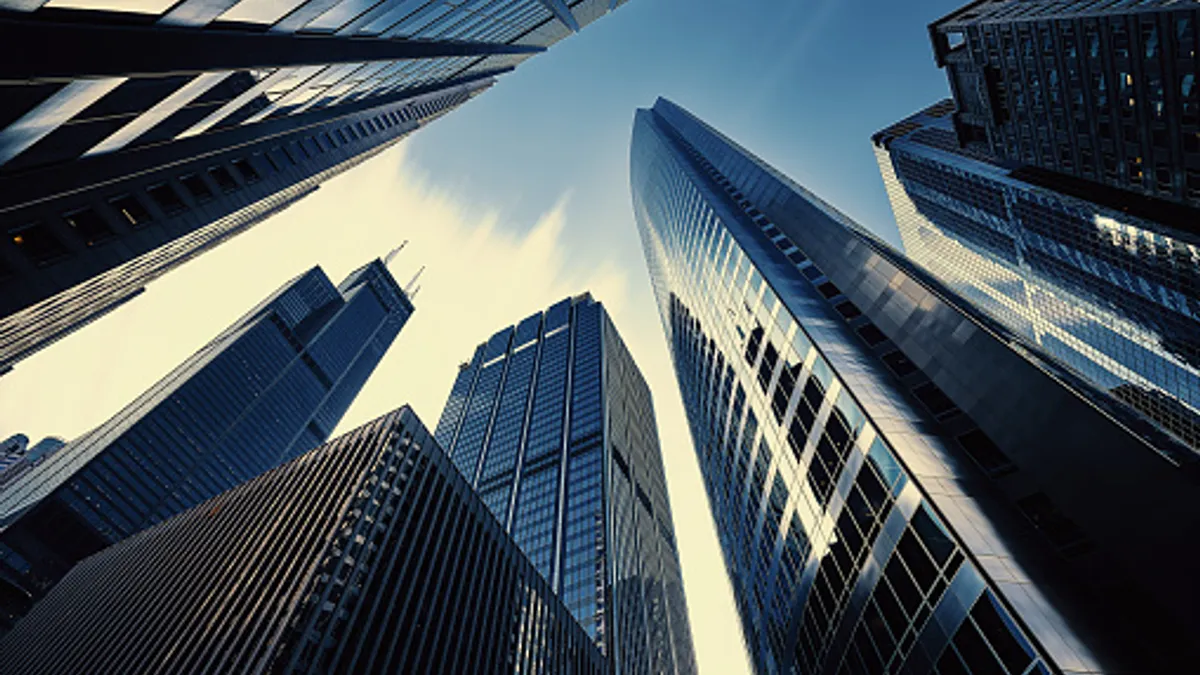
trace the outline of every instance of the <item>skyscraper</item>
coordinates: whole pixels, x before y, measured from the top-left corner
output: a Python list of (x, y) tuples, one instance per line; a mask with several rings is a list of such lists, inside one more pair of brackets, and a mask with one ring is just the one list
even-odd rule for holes
[(376, 259), (347, 276), (336, 288), (319, 268), (311, 269), (283, 286), (105, 423), (74, 440), (0, 493), (0, 577), (5, 587), (0, 596), (0, 621), (19, 614), (82, 558), (292, 459), (326, 440), (414, 309), (383, 263)]
[(1031, 347), (1052, 357), (1095, 386), (1142, 413), (1161, 429), (1200, 452), (1200, 240), (1151, 222), (1025, 181), (982, 152), (958, 147), (949, 115), (955, 107), (945, 100), (876, 134), (872, 140), (907, 255)]
[(564, 300), (492, 335), (461, 368), (439, 422), (436, 437), (463, 475), (610, 661), (614, 672), (694, 673), (696, 669), (670, 507), (650, 390), (602, 305), (586, 294)]
[(953, 119), (962, 143), (984, 150), (1022, 170), (1023, 178), (1096, 202), (1195, 232), (1200, 204), (1200, 89), (1197, 85), (1197, 10), (1185, 3), (1157, 0), (1142, 2), (1063, 3), (1052, 0), (976, 0), (929, 26), (938, 67), (945, 67), (957, 107)]
[(0, 442), (0, 490), (4, 489), (22, 475), (33, 467), (41, 463), (47, 457), (65, 445), (62, 440), (54, 437), (48, 437), (31, 446), (28, 445), (28, 438), (22, 434), (17, 434)]
[(42, 673), (332, 673), (550, 673), (568, 675), (603, 675), (603, 657), (538, 573), (501, 529), (410, 409), (404, 406), (243, 485), (234, 488), (83, 561), (0, 644), (0, 659), (7, 675)]
[(170, 2), (0, 0), (0, 259), (0, 370), (134, 296), (148, 282), (313, 190), (321, 182), (360, 163), (489, 87), (498, 77), (625, 0), (497, 0), (493, 2), (313, 0), (189, 0)]
[(663, 99), (636, 114), (630, 157), (635, 214), (752, 661), (759, 673), (913, 673), (1184, 672), (1198, 657), (1189, 633), (1200, 623), (1195, 601), (1200, 585), (1193, 569), (1200, 523), (1193, 454), (1184, 447), (1153, 448), (1092, 399), (1104, 397), (1013, 341), (1005, 329), (820, 199), (682, 109)]

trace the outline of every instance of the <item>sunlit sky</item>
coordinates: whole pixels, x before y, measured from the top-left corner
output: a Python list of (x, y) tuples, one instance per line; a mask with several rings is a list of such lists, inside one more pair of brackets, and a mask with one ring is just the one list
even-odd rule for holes
[(699, 665), (704, 674), (749, 673), (733, 604), (630, 209), (628, 151), (633, 112), (663, 95), (681, 104), (892, 243), (899, 243), (868, 139), (873, 132), (947, 95), (944, 75), (934, 66), (925, 26), (964, 0), (793, 0), (634, 0), (503, 77), (496, 87), (380, 156), (333, 180), (297, 205), (152, 284), (143, 296), (18, 365), (0, 381), (0, 437), (22, 431), (35, 440), (49, 434), (70, 438), (104, 421), (282, 283), (317, 264), (336, 281), (356, 266), (407, 239), (411, 242), (391, 266), (401, 283), (426, 264), (415, 314), (342, 422), (339, 433), (409, 401), (430, 428), (435, 425), (459, 364), (494, 331), (567, 296), (587, 290), (605, 304), (651, 386), (655, 399)]

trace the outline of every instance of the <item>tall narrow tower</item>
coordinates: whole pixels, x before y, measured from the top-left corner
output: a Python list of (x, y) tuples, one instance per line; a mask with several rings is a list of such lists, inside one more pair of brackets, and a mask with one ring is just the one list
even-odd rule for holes
[(55, 452), (0, 493), (0, 578), (6, 586), (0, 597), (0, 620), (9, 623), (84, 557), (254, 477), (325, 441), (415, 308), (378, 259), (356, 270), (335, 287), (320, 268), (313, 268), (284, 285), (108, 421)]
[(319, 184), (369, 158), (491, 86), (497, 77), (614, 8), (625, 0), (513, 0), (468, 3), (439, 0), (216, 0), (153, 1), (0, 0), (0, 373), (24, 357), (135, 296), (145, 284), (311, 192)]
[(461, 367), (435, 434), (461, 472), (610, 661), (616, 672), (694, 673), (696, 667), (651, 392), (602, 305), (586, 294), (560, 302), (496, 333)]
[(676, 105), (662, 99), (635, 117), (630, 160), (634, 208), (656, 296), (750, 652), (758, 673), (912, 673), (1183, 672), (1195, 664), (1200, 580), (1194, 573), (1200, 518), (1194, 454), (1180, 443), (1148, 444), (1102, 393), (1019, 345), (1007, 330), (823, 201)]

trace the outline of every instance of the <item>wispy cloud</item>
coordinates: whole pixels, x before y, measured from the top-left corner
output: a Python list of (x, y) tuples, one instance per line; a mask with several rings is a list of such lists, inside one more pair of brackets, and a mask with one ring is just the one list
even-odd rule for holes
[(152, 284), (142, 297), (28, 360), (0, 380), (0, 435), (22, 431), (33, 437), (50, 434), (72, 437), (104, 421), (283, 282), (317, 263), (336, 281), (369, 258), (381, 256), (407, 238), (411, 242), (391, 266), (402, 285), (424, 264), (416, 312), (344, 420), (343, 430), (410, 401), (429, 426), (434, 424), (461, 360), (469, 357), (475, 345), (496, 330), (563, 297), (588, 290), (616, 309), (625, 303), (627, 279), (619, 265), (600, 256), (580, 263), (566, 253), (561, 238), (568, 217), (569, 195), (562, 195), (534, 224), (509, 222), (499, 211), (468, 206), (472, 196), (432, 186), (428, 178), (406, 161), (402, 145), (330, 182), (297, 205)]

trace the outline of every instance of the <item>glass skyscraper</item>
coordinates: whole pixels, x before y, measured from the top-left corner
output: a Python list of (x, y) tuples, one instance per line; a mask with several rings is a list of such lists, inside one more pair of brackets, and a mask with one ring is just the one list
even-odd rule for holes
[(404, 407), (358, 428), (286, 464), (92, 556), (77, 566), (0, 644), (0, 660), (7, 675), (79, 673), (347, 673), (604, 675), (608, 672), (597, 648), (510, 538), (504, 532), (408, 407)]
[(874, 135), (875, 151), (907, 255), (1031, 346), (1059, 361), (1098, 388), (1139, 411), (1163, 430), (1200, 452), (1200, 243), (1154, 223), (1025, 181), (981, 151), (958, 148), (950, 115), (955, 104), (945, 100)]
[(495, 79), (626, 0), (497, 0), (467, 3), (448, 0), (186, 0), (179, 2), (116, 0), (0, 0), (0, 283), (0, 374), (15, 362), (135, 296), (145, 284), (314, 190), (319, 183), (369, 158), (492, 85)]
[(1011, 333), (826, 203), (679, 107), (661, 99), (635, 117), (631, 155), (632, 203), (752, 662), (759, 673), (839, 674), (1183, 672), (1194, 666), (1199, 582), (1194, 572), (1200, 516), (1193, 454), (1178, 444), (1169, 452), (1152, 446), (1092, 399), (1101, 395), (1016, 342)]
[(413, 306), (381, 261), (375, 260), (355, 271), (335, 287), (320, 268), (313, 268), (287, 283), (105, 423), (79, 437), (0, 492), (0, 609), (5, 617), (18, 616), (82, 558), (300, 455), (326, 440), (413, 311)]
[(1055, 0), (983, 0), (970, 3), (929, 26), (937, 65), (945, 68), (957, 107), (953, 119), (961, 141), (1021, 168), (1026, 178), (1081, 197), (1172, 224), (1196, 235), (1200, 197), (1200, 87), (1197, 82), (1197, 25), (1200, 16), (1193, 4), (1164, 0), (1129, 2), (1062, 2)]
[(613, 673), (693, 674), (696, 669), (672, 519), (650, 390), (602, 305), (586, 294), (558, 303), (494, 334), (461, 368), (439, 422), (435, 436), (463, 475), (609, 660)]

